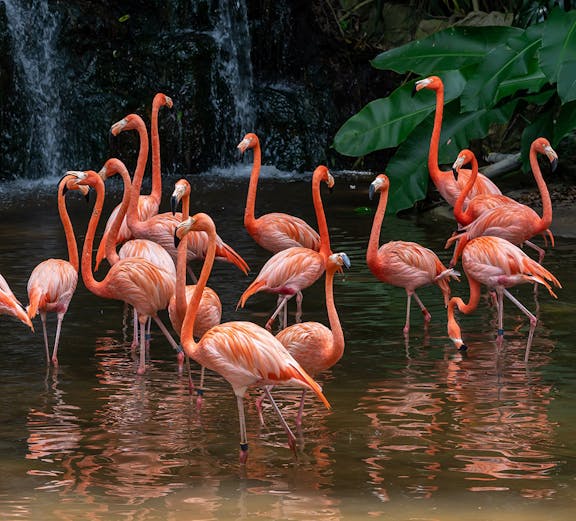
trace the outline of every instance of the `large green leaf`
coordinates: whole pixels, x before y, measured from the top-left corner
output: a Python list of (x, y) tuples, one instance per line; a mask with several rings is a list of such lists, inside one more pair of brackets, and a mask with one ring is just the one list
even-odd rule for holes
[[(426, 195), (429, 176), (427, 160), (433, 124), (432, 115), (422, 123), (398, 149), (386, 168), (386, 172), (389, 176), (391, 185), (387, 213), (394, 213), (413, 206), (416, 201), (424, 199)], [(439, 163), (446, 165), (447, 171), (461, 149), (469, 147), (471, 140), (485, 137), (493, 123), (505, 123), (511, 116), (517, 101), (511, 102), (498, 109), (489, 110), (485, 109), (461, 115), (458, 99), (445, 106), (439, 150)]]
[[(350, 118), (338, 131), (334, 139), (333, 145), (340, 154), (356, 157), (364, 155), (377, 150), (394, 147), (401, 143), (435, 108), (435, 95), (432, 91), (420, 92), (416, 95), (412, 95), (413, 85), (409, 84), (396, 89), (389, 97), (376, 100), (368, 104), (358, 113)], [(445, 86), (445, 102), (452, 100), (460, 95), (465, 85), (465, 79), (459, 71), (449, 71), (441, 75)]]
[(415, 41), (379, 54), (371, 63), (373, 67), (386, 70), (393, 70), (399, 73), (405, 73), (409, 71), (425, 76), (459, 68), (483, 61), (490, 50), (514, 36), (523, 33), (522, 29), (504, 26), (492, 27), (467, 27), (462, 26), (446, 29), (436, 33), (422, 40)]
[(540, 52), (540, 66), (551, 83), (557, 83), (557, 89), (562, 102), (566, 103), (576, 99), (576, 10), (567, 12), (558, 8), (553, 10), (543, 25), (542, 40), (542, 48)]
[(553, 145), (554, 125), (554, 111), (550, 110), (551, 111), (544, 111), (537, 116), (532, 123), (524, 129), (521, 139), (521, 153), (523, 169), (524, 172), (530, 172), (531, 170), (529, 162), (529, 153), (532, 142), (539, 137), (546, 137)]
[(492, 106), (498, 101), (499, 87), (503, 82), (508, 81), (507, 88), (501, 95), (511, 95), (514, 89), (527, 88), (529, 92), (537, 92), (546, 82), (545, 78), (537, 73), (539, 69), (537, 58), (537, 52), (541, 45), (541, 39), (532, 39), (526, 31), (511, 38), (506, 42), (493, 49), (482, 64), (478, 66), (473, 77), (469, 81), (462, 95), (462, 105), (463, 111), (474, 111), (480, 108), (486, 108)]
[(554, 133), (553, 144), (555, 145), (559, 143), (561, 139), (576, 128), (576, 101), (573, 101), (562, 105), (558, 115), (555, 119)]

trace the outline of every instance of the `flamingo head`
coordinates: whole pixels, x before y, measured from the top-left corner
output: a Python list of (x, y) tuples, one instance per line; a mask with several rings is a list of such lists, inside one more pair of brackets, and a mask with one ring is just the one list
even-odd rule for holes
[(162, 93), (157, 93), (154, 98), (153, 103), (154, 104), (158, 104), (161, 106), (167, 106), (168, 108), (172, 108), (173, 106), (173, 100), (168, 96)]
[(326, 264), (326, 270), (334, 272), (343, 272), (343, 268), (350, 268), (351, 265), (350, 260), (347, 254), (343, 252), (334, 253), (328, 257)]
[(469, 163), (473, 160), (474, 156), (473, 152), (468, 149), (462, 149), (459, 154), (452, 166), (452, 170), (456, 176), (458, 171), (462, 166), (463, 166)]
[(88, 198), (89, 190), (90, 190), (88, 186), (80, 186), (76, 184), (77, 178), (72, 175), (66, 174), (59, 180), (58, 187), (62, 189), (62, 194), (65, 195), (68, 191), (72, 190), (76, 190), (80, 192), (84, 197)]
[(547, 139), (543, 137), (539, 137), (532, 143), (532, 147), (539, 153), (547, 156), (551, 164), (551, 170), (555, 172), (556, 166), (557, 168), (558, 156), (554, 150)]
[(330, 190), (334, 188), (335, 181), (333, 177), (328, 168), (324, 165), (319, 165), (314, 171), (313, 176), (313, 180), (324, 181), (327, 185)]
[(185, 195), (189, 195), (191, 190), (190, 185), (188, 181), (184, 179), (181, 179), (176, 182), (174, 190), (171, 197), (171, 209), (173, 216), (176, 212), (176, 210), (179, 203), (184, 196)]
[(120, 160), (116, 158), (109, 158), (105, 163), (98, 173), (104, 182), (110, 177), (118, 173), (128, 173), (127, 169), (124, 163)]
[(129, 114), (121, 120), (113, 124), (111, 128), (111, 132), (115, 137), (121, 132), (125, 130), (132, 130), (142, 126), (146, 128), (144, 123), (142, 119), (139, 115), (135, 114)]
[(177, 247), (179, 243), (186, 234), (193, 231), (203, 231), (215, 239), (216, 233), (215, 225), (211, 217), (204, 213), (198, 213), (193, 216), (191, 216), (179, 223), (175, 230), (174, 236), (175, 246)]
[(100, 184), (103, 188), (103, 181), (99, 174), (91, 170), (85, 171), (70, 171), (66, 172), (66, 175), (70, 175), (76, 177), (75, 186), (82, 186), (95, 187)]
[(379, 174), (371, 184), (369, 188), (369, 197), (371, 201), (373, 198), (375, 193), (379, 192), (388, 191), (389, 187), (389, 181), (388, 177), (384, 174)]
[(248, 148), (253, 148), (259, 143), (259, 139), (255, 133), (247, 133), (242, 140), (237, 146), (238, 150), (243, 154)]
[(429, 76), (429, 77), (416, 81), (413, 89), (412, 94), (414, 94), (424, 88), (430, 89), (432, 90), (436, 90), (443, 86), (442, 80), (437, 76)]

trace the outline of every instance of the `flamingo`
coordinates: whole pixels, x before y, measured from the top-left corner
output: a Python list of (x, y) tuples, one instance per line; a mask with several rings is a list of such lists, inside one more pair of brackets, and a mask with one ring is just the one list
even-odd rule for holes
[(320, 238), (318, 233), (302, 219), (285, 213), (268, 213), (255, 219), (255, 205), (257, 186), (261, 163), (261, 149), (259, 139), (255, 133), (247, 133), (237, 147), (244, 154), (249, 148), (253, 149), (253, 163), (244, 217), (244, 226), (255, 242), (265, 249), (273, 253), (279, 252), (288, 248), (301, 246), (318, 251), (320, 244)]
[[(438, 153), (442, 122), (444, 102), (444, 86), (442, 80), (437, 76), (431, 76), (415, 82), (414, 93), (424, 88), (436, 91), (436, 108), (432, 134), (430, 144), (428, 159), (428, 167), (431, 179), (441, 195), (446, 200), (450, 206), (454, 206), (457, 198), (467, 181), (471, 173), (470, 170), (461, 170), (457, 181), (451, 171), (442, 171), (438, 164)], [(501, 194), (500, 189), (488, 178), (482, 174), (478, 174), (475, 184), (468, 197), (471, 199), (479, 194)]]
[(211, 271), (215, 256), (217, 235), (214, 223), (208, 215), (199, 212), (181, 223), (176, 231), (181, 235), (192, 230), (203, 231), (209, 235), (209, 245), (205, 260), (191, 301), (188, 306), (181, 331), (181, 341), (185, 354), (200, 364), (220, 374), (229, 382), (236, 396), (239, 416), (240, 432), (240, 464), (245, 464), (248, 456), (248, 444), (243, 402), (244, 395), (248, 387), (254, 385), (263, 386), (289, 437), (289, 444), (294, 448), (295, 439), (266, 387), (270, 385), (287, 385), (312, 389), (326, 407), (331, 408), (320, 387), (305, 371), (283, 346), (269, 331), (249, 321), (234, 321), (217, 325), (209, 329), (196, 343), (193, 333), (194, 324), (202, 293)]
[[(117, 212), (114, 219), (110, 223), (109, 234), (105, 234), (101, 241), (106, 241), (105, 254), (110, 264), (113, 265), (121, 259), (132, 257), (142, 257), (148, 260), (171, 275), (176, 282), (176, 270), (173, 259), (167, 251), (160, 245), (152, 241), (144, 239), (130, 239), (123, 243), (118, 253), (116, 249), (117, 242), (114, 238), (114, 232), (117, 228), (121, 229), (125, 222), (125, 218), (119, 221), (117, 217), (119, 212)], [(98, 173), (104, 181), (118, 173), (122, 178), (124, 187), (124, 197), (130, 198), (131, 183), (128, 171), (124, 163), (120, 160), (116, 158), (109, 158)], [(138, 324), (139, 324), (136, 310), (134, 313), (134, 324), (133, 347), (139, 346), (138, 333)], [(117, 207), (121, 210), (121, 204)], [(150, 325), (150, 321), (148, 321), (148, 329)]]
[(491, 290), (495, 290), (498, 296), (498, 325), (497, 338), (500, 343), (504, 335), (503, 324), (503, 295), (512, 301), (530, 320), (530, 327), (525, 354), (525, 362), (527, 362), (537, 321), (535, 316), (509, 292), (507, 288), (524, 283), (540, 284), (545, 286), (551, 295), (557, 298), (551, 288), (551, 284), (562, 287), (554, 275), (528, 256), (519, 248), (503, 238), (492, 236), (480, 236), (468, 242), (462, 253), (462, 264), (469, 282), (470, 294), (467, 305), (460, 297), (452, 297), (448, 304), (448, 335), (458, 350), (466, 350), (467, 346), (463, 342), (460, 329), (454, 317), (454, 308), (458, 307), (459, 311), (469, 315), (479, 304), (481, 283), (488, 286)]
[(320, 278), (324, 272), (326, 260), (331, 253), (328, 230), (320, 193), (320, 184), (323, 180), (331, 189), (334, 184), (334, 179), (326, 166), (320, 165), (314, 171), (312, 181), (312, 196), (320, 233), (320, 247), (318, 252), (304, 247), (292, 247), (274, 254), (264, 265), (258, 275), (244, 292), (239, 301), (238, 306), (243, 308), (249, 297), (261, 291), (278, 294), (278, 300), (276, 309), (266, 323), (266, 328), (270, 329), (274, 320), (282, 308), (284, 308), (283, 329), (287, 326), (286, 306), (289, 299), (297, 294), (297, 310), (296, 321), (300, 321), (301, 314), (302, 290), (310, 286)]
[(370, 186), (369, 195), (371, 200), (376, 192), (380, 193), (380, 198), (374, 219), (366, 255), (367, 265), (376, 278), (388, 284), (405, 288), (407, 296), (406, 321), (403, 330), (404, 334), (408, 335), (410, 327), (410, 311), (411, 299), (413, 295), (423, 314), (426, 324), (432, 319), (430, 314), (416, 293), (416, 289), (425, 285), (432, 284), (438, 285), (443, 295), (446, 306), (450, 297), (449, 277), (457, 279), (458, 273), (452, 269), (445, 267), (434, 252), (414, 242), (398, 241), (391, 241), (378, 247), (381, 228), (387, 203), (390, 183), (388, 177), (384, 174), (379, 174)]
[[(180, 335), (183, 321), (189, 304), (197, 285), (186, 285), (186, 255), (188, 234), (186, 234), (178, 246), (177, 261), (178, 265), (175, 293), (170, 300), (168, 308), (170, 320), (174, 330)], [(205, 332), (221, 322), (222, 306), (218, 294), (206, 285), (202, 291), (202, 295), (195, 318), (193, 330), (194, 337), (198, 339), (202, 337)], [(191, 188), (189, 182), (181, 178), (176, 184), (171, 199), (172, 212), (174, 213), (179, 202), (182, 201), (182, 217), (185, 221), (189, 216), (189, 204)], [(201, 407), (202, 399), (204, 392), (204, 378), (205, 368), (201, 368), (200, 386), (196, 388), (197, 396), (197, 407)]]
[[(92, 270), (92, 252), (95, 232), (100, 218), (105, 196), (104, 181), (95, 171), (69, 171), (78, 178), (76, 182), (79, 186), (89, 186), (95, 189), (97, 197), (88, 226), (84, 243), (81, 262), (82, 278), (87, 289), (98, 296), (122, 301), (133, 306), (137, 313), (140, 326), (140, 356), (137, 374), (144, 374), (146, 370), (145, 349), (145, 325), (150, 316), (158, 325), (172, 346), (178, 351), (178, 346), (157, 315), (158, 311), (166, 309), (170, 298), (175, 290), (175, 282), (173, 276), (146, 259), (137, 257), (122, 259), (113, 264), (104, 279), (100, 281), (95, 281)], [(113, 241), (114, 234), (124, 216), (130, 200), (130, 191), (125, 191), (121, 205), (121, 209), (111, 229), (112, 236), (109, 240)]]
[[(161, 165), (160, 156), (160, 144), (158, 126), (158, 116), (160, 108), (164, 106), (171, 108), (173, 107), (173, 102), (171, 98), (162, 93), (157, 93), (153, 99), (151, 117), (152, 170), (152, 182), (151, 193), (148, 195), (139, 195), (137, 209), (138, 215), (140, 220), (144, 221), (158, 213), (162, 195)], [(105, 251), (108, 233), (114, 219), (120, 208), (120, 204), (115, 207), (107, 221), (104, 233), (97, 252), (95, 269), (98, 270), (99, 266), (105, 255)], [(132, 233), (129, 229), (125, 218), (122, 222), (116, 239), (115, 244), (121, 244), (133, 237)]]
[[(337, 363), (341, 358), (344, 352), (345, 341), (343, 332), (334, 301), (333, 290), (333, 281), (335, 273), (344, 267), (350, 268), (350, 260), (345, 252), (331, 254), (326, 261), (325, 294), (327, 311), (330, 328), (318, 322), (304, 322), (291, 325), (278, 333), (276, 337), (312, 378), (319, 373), (328, 369)], [(301, 427), (306, 389), (303, 389), (296, 423), (299, 429)], [(260, 414), (261, 397), (256, 403)]]
[[(176, 226), (181, 222), (181, 214), (174, 215), (170, 212), (155, 215), (143, 222), (138, 218), (137, 204), (148, 154), (148, 137), (145, 125), (141, 117), (136, 114), (130, 114), (121, 120), (112, 125), (111, 132), (116, 136), (120, 133), (127, 130), (136, 130), (140, 138), (140, 148), (137, 163), (132, 182), (132, 194), (127, 215), (127, 223), (134, 237), (154, 241), (164, 247), (176, 263), (177, 253), (173, 238)], [(234, 264), (247, 275), (249, 269), (244, 259), (218, 236), (217, 241), (217, 259)], [(193, 233), (188, 239), (187, 262), (197, 259), (203, 259), (207, 248), (207, 235), (202, 233)]]
[[(540, 137), (533, 141), (530, 150), (530, 164), (542, 198), (543, 212), (541, 217), (530, 207), (517, 203), (498, 206), (485, 211), (470, 224), (446, 241), (446, 247), (450, 246), (453, 242), (458, 241), (450, 265), (455, 265), (467, 242), (476, 237), (483, 235), (497, 236), (506, 239), (512, 243), (518, 245), (528, 241), (537, 234), (548, 234), (554, 246), (553, 235), (548, 230), (552, 220), (552, 205), (550, 196), (539, 166), (537, 154), (543, 154), (548, 157), (554, 170), (558, 157), (546, 138)], [(539, 254), (539, 262), (542, 262), (545, 253), (543, 249), (530, 242), (530, 246), (537, 250)]]
[(4, 277), (0, 273), (0, 315), (4, 314), (13, 316), (25, 324), (29, 326), (32, 331), (34, 331), (33, 325), (25, 310), (10, 288)]
[[(58, 184), (57, 193), (58, 210), (65, 234), (69, 260), (51, 258), (43, 261), (34, 268), (28, 280), (27, 289), (29, 304), (27, 308), (28, 318), (33, 319), (39, 312), (42, 323), (47, 362), (58, 366), (58, 349), (61, 331), (61, 325), (77, 286), (79, 263), (78, 249), (71, 221), (66, 209), (65, 194), (70, 189), (79, 189), (86, 196), (90, 188), (75, 186), (75, 176), (65, 175)], [(57, 316), (57, 326), (52, 354), (50, 357), (46, 324), (47, 312), (55, 312)]]

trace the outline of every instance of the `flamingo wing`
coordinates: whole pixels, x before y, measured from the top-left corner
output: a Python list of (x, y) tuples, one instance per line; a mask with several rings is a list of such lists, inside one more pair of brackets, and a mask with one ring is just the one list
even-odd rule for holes
[(264, 248), (274, 253), (293, 247), (305, 247), (317, 251), (319, 250), (320, 242), (319, 234), (309, 225), (303, 220), (297, 217), (287, 214), (281, 213), (270, 213), (262, 216), (256, 220), (256, 226), (252, 229), (248, 230), (257, 243)]

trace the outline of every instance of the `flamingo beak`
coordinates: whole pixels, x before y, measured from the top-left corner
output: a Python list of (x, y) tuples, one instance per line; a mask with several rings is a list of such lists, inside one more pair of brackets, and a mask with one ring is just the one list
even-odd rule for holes
[(173, 194), (171, 197), (170, 204), (171, 202), (171, 207), (172, 215), (175, 215), (177, 208), (178, 202), (178, 198), (177, 196)]

